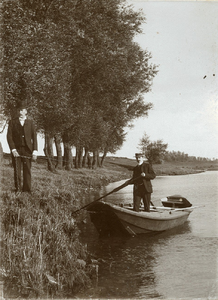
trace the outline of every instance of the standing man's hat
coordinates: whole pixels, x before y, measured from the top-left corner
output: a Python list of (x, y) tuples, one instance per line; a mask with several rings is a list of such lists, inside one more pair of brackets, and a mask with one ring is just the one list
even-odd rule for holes
[(17, 110), (27, 109), (28, 108), (27, 103), (26, 101), (19, 101), (17, 104), (16, 109), (17, 107)]
[(138, 158), (143, 157), (145, 156), (141, 153), (135, 153), (135, 157)]

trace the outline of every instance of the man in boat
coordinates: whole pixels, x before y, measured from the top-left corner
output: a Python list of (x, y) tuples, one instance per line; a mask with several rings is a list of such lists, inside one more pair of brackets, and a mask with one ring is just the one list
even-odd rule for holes
[(149, 163), (148, 161), (144, 161), (144, 157), (142, 153), (136, 153), (135, 155), (137, 162), (137, 166), (134, 167), (133, 172), (133, 177), (130, 179), (129, 184), (134, 184), (133, 193), (133, 197), (134, 211), (135, 211), (139, 212), (140, 208), (141, 200), (142, 198), (144, 205), (144, 210), (148, 212), (150, 211), (151, 193), (153, 192), (152, 185), (150, 180), (155, 179), (156, 175), (152, 167)]
[[(33, 121), (27, 118), (27, 105), (25, 101), (21, 101), (18, 105), (17, 110), (17, 116), (13, 119), (11, 119), (8, 126), (7, 139), (11, 151), (12, 157), (12, 162), (14, 169), (14, 178), (15, 188), (16, 192), (31, 192), (31, 161), (36, 160), (37, 156), (37, 136)], [(21, 191), (21, 170), (23, 166), (23, 187)]]

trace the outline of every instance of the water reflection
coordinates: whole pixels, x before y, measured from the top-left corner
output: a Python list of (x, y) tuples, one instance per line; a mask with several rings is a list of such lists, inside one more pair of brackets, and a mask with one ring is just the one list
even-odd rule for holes
[[(110, 262), (110, 275), (108, 272), (107, 268), (102, 269), (99, 275), (103, 277), (102, 278), (106, 276), (108, 285), (106, 291), (104, 291), (104, 297), (124, 297), (128, 296), (133, 297), (142, 284), (149, 287), (150, 292), (154, 295), (161, 296), (156, 292), (156, 288), (155, 275), (153, 269), (154, 264), (156, 263), (156, 259), (153, 254), (153, 244), (148, 242), (147, 240), (142, 241), (137, 239), (129, 239), (127, 240), (116, 240), (107, 241), (107, 243), (103, 242), (106, 247), (106, 251), (110, 252), (110, 257), (108, 261)], [(99, 287), (105, 282), (103, 281), (99, 281)], [(114, 283), (114, 275), (118, 279)]]
[[(217, 204), (218, 194), (217, 184), (218, 172), (207, 173), (187, 176), (177, 176), (156, 178), (153, 183), (154, 189), (152, 201), (159, 203), (159, 198), (174, 194), (182, 194), (194, 205), (205, 205), (205, 207), (194, 210), (185, 224), (174, 229), (151, 236), (144, 235), (126, 238), (114, 237), (100, 238), (86, 211), (81, 214), (81, 220), (85, 221), (80, 223), (82, 241), (87, 244), (87, 248), (100, 263), (98, 281), (96, 288), (91, 290), (87, 290), (83, 298), (99, 298), (116, 299), (120, 298), (147, 299), (151, 298), (168, 299), (200, 298), (207, 299), (216, 283), (217, 277), (217, 253), (218, 243), (217, 239), (218, 233), (217, 218), (218, 208)], [(132, 202), (132, 187), (130, 186), (109, 197), (105, 201), (117, 203), (122, 202)], [(107, 193), (124, 182), (119, 182), (114, 185), (109, 185), (106, 189), (102, 190), (102, 194)], [(100, 195), (94, 195), (91, 200), (97, 199)]]
[[(161, 297), (156, 290), (156, 282), (154, 270), (154, 266), (156, 263), (156, 258), (154, 255), (154, 248), (155, 240), (149, 240), (145, 238), (141, 239), (137, 238), (111, 238), (98, 239), (97, 244), (94, 245), (94, 248), (89, 248), (97, 259), (102, 262), (99, 272), (98, 288), (95, 292), (95, 297), (110, 298), (119, 298), (134, 297), (142, 285), (147, 287), (147, 294), (153, 297)], [(107, 283), (104, 283), (106, 279)]]
[[(108, 237), (100, 238), (89, 219), (88, 222), (82, 224), (81, 231), (81, 237), (87, 244), (88, 249), (95, 259), (97, 259), (100, 263), (98, 284), (93, 292), (93, 298), (135, 298), (137, 294), (137, 299), (142, 298), (164, 298), (164, 294), (161, 295), (158, 291), (157, 277), (156, 272), (159, 263), (160, 255), (159, 251), (157, 252), (158, 245), (167, 245), (174, 236), (181, 236), (192, 230), (189, 221), (183, 226), (151, 236), (144, 235), (133, 237)], [(90, 292), (88, 292), (89, 296), (90, 298)]]

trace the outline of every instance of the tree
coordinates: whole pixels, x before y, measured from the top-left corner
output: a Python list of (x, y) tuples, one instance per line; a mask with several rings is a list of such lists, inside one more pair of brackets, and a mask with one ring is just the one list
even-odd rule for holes
[(139, 146), (141, 152), (143, 153), (150, 163), (161, 163), (164, 156), (165, 155), (168, 144), (164, 144), (162, 140), (158, 140), (153, 142), (150, 141), (149, 137), (145, 132), (144, 134), (140, 141)]
[(145, 154), (149, 162), (154, 163), (161, 163), (167, 148), (168, 144), (164, 144), (162, 140), (157, 140), (157, 141), (150, 143), (148, 146)]
[(144, 133), (142, 138), (140, 140), (139, 144), (139, 148), (141, 152), (141, 153), (145, 154), (147, 149), (148, 145), (151, 143), (150, 138), (146, 133)]
[[(7, 116), (12, 115), (15, 106), (21, 95), (16, 91), (19, 91), (19, 82), (21, 77), (26, 85), (26, 97), (31, 107), (31, 113), (37, 125), (37, 130), (45, 134), (45, 150), (47, 154), (51, 151), (50, 143), (54, 136), (60, 135), (66, 122), (72, 119), (67, 107), (68, 103), (70, 86), (70, 77), (71, 73), (68, 66), (69, 60), (67, 60), (69, 54), (69, 50), (64, 43), (64, 34), (66, 27), (62, 26), (58, 26), (60, 19), (59, 6), (65, 1), (41, 0), (31, 1), (21, 0), (17, 1), (4, 1), (4, 33), (3, 37), (4, 47), (4, 89), (5, 93), (4, 102), (4, 111)], [(52, 168), (51, 161), (48, 167)], [(72, 33), (70, 38), (74, 39)], [(65, 10), (67, 9), (65, 4)]]
[[(122, 133), (123, 128), (131, 124), (134, 119), (147, 114), (152, 105), (143, 101), (143, 94), (150, 91), (153, 77), (157, 74), (156, 66), (148, 63), (152, 55), (147, 51), (143, 51), (134, 41), (135, 35), (141, 32), (140, 26), (145, 19), (140, 12), (135, 12), (121, 0), (91, 0), (87, 1), (57, 0), (41, 0), (31, 1), (21, 0), (15, 1), (9, 0), (4, 2), (5, 8), (4, 21), (5, 69), (5, 91), (4, 112), (9, 115), (16, 103), (19, 78), (23, 77), (26, 85), (27, 97), (32, 107), (32, 114), (37, 124), (38, 130), (46, 135), (45, 152), (49, 153), (49, 142), (55, 138), (59, 153), (61, 139), (66, 144), (64, 149), (69, 152), (72, 146), (76, 147), (80, 154), (82, 149), (96, 153), (103, 152), (107, 154), (109, 141), (111, 151), (122, 144), (123, 138), (111, 138), (111, 134)], [(81, 166), (77, 161), (81, 155), (77, 154), (76, 165)], [(65, 157), (70, 158), (70, 152)], [(67, 163), (69, 168), (72, 163)]]
[[(119, 130), (130, 124), (136, 118), (146, 114), (151, 107), (150, 103), (145, 104), (142, 95), (150, 90), (152, 79), (157, 72), (156, 67), (148, 64), (148, 62), (151, 57), (147, 51), (143, 51), (133, 40), (134, 35), (140, 32), (140, 26), (143, 19), (139, 13), (134, 12), (130, 9), (121, 5), (122, 1), (109, 1), (91, 1), (84, 6), (82, 1), (78, 2), (76, 20), (82, 34), (81, 38), (78, 42), (78, 48), (74, 44), (73, 59), (73, 69), (78, 71), (72, 75), (72, 108), (79, 119), (84, 119), (85, 115), (85, 121), (78, 127), (78, 120), (72, 127), (73, 132), (71, 141), (75, 146), (75, 137), (81, 137), (81, 134), (88, 132), (91, 127), (91, 134), (86, 134), (88, 139), (84, 139), (80, 138), (80, 146), (88, 148), (94, 151), (101, 151), (107, 143), (114, 128), (119, 132)], [(88, 107), (90, 114), (85, 114)]]

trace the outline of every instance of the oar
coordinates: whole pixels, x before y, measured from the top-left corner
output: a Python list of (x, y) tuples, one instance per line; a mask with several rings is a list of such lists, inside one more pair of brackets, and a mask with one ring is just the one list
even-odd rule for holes
[(137, 178), (128, 180), (123, 184), (114, 189), (110, 192), (93, 201), (79, 209), (73, 212), (72, 211), (72, 215), (76, 213), (85, 208), (86, 208), (92, 204), (100, 200), (113, 193), (116, 192), (129, 185), (130, 181), (131, 180), (131, 183), (135, 181), (140, 178), (142, 177), (140, 176), (141, 177), (137, 177)]

